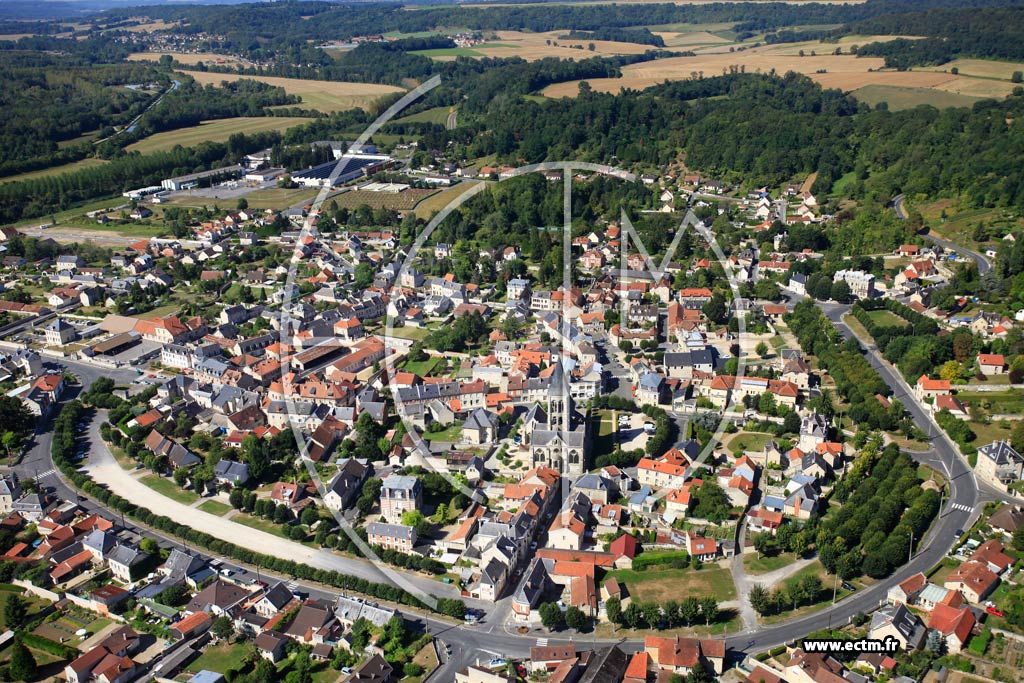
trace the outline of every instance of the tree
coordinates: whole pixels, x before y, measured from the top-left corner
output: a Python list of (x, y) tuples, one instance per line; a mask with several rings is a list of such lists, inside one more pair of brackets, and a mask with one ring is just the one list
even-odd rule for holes
[(716, 293), (702, 306), (702, 311), (707, 318), (712, 322), (720, 322), (726, 317), (727, 309), (725, 298), (720, 293)]
[(590, 619), (577, 606), (569, 606), (566, 610), (564, 617), (565, 622), (568, 627), (581, 632), (587, 625)]
[(319, 513), (315, 505), (311, 504), (304, 508), (300, 516), (300, 522), (305, 525), (311, 526), (317, 522), (319, 518)]
[(622, 613), (622, 622), (631, 629), (635, 629), (638, 628), (643, 619), (643, 615), (641, 609), (636, 601), (632, 601)]
[(618, 624), (622, 615), (620, 598), (612, 596), (606, 602), (606, 615), (609, 621), (614, 624)]
[(238, 200), (236, 204), (236, 210), (241, 211), (248, 209), (249, 205), (246, 198), (243, 197)]
[(830, 298), (840, 303), (848, 303), (851, 298), (851, 291), (849, 285), (843, 280), (839, 280), (832, 283), (830, 290)]
[(1011, 434), (1011, 447), (1019, 453), (1024, 453), (1024, 421), (1017, 421)]
[(565, 624), (565, 616), (557, 604), (553, 602), (542, 603), (539, 609), (542, 625), (549, 630), (556, 630), (562, 628)]
[(763, 358), (768, 354), (769, 348), (767, 344), (763, 340), (757, 344), (755, 351), (758, 355)]
[(1012, 539), (1012, 545), (1015, 550), (1024, 551), (1024, 524), (1014, 531)]
[(700, 610), (700, 602), (694, 597), (691, 596), (684, 599), (679, 606), (679, 614), (688, 627), (690, 626), (697, 617)]
[(762, 584), (756, 584), (751, 587), (749, 595), (749, 599), (751, 606), (759, 615), (764, 616), (771, 610), (772, 605), (771, 596), (768, 590)]
[(157, 555), (160, 549), (159, 545), (155, 538), (149, 537), (144, 537), (140, 543), (140, 549), (144, 552), (151, 555)]
[(211, 631), (219, 638), (223, 640), (231, 637), (234, 632), (234, 629), (232, 621), (230, 617), (223, 615), (213, 621), (211, 627)]
[(292, 515), (287, 505), (283, 504), (279, 504), (274, 508), (273, 521), (279, 524), (284, 524), (291, 520)]
[(1011, 83), (1019, 83), (1024, 82), (1024, 72), (1020, 71), (1014, 71), (1011, 76)]
[(5, 605), (3, 614), (5, 623), (8, 629), (16, 629), (26, 617), (28, 608), (28, 603), (19, 593), (11, 593)]
[(782, 429), (783, 433), (791, 433), (795, 434), (799, 432), (801, 422), (800, 417), (796, 411), (791, 410), (783, 417)]
[(955, 360), (949, 360), (942, 365), (940, 369), (940, 378), (948, 381), (952, 381), (958, 378), (961, 372), (961, 365)]
[(698, 661), (697, 665), (692, 668), (686, 678), (686, 683), (714, 683), (715, 680), (708, 671), (703, 664)]
[(708, 625), (717, 618), (719, 611), (718, 601), (713, 597), (709, 596), (701, 599), (700, 602), (701, 612), (705, 619), (706, 625)]
[(15, 639), (12, 649), (8, 671), (10, 678), (16, 681), (32, 681), (38, 679), (38, 669), (37, 664), (32, 654), (26, 646), (19, 640)]

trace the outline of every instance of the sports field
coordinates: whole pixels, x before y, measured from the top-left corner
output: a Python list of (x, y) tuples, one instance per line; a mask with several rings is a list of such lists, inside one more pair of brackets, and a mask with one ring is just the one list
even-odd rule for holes
[(401, 88), (386, 85), (363, 83), (340, 82), (231, 74), (194, 71), (185, 72), (199, 83), (218, 85), (225, 81), (230, 82), (244, 78), (260, 81), (272, 86), (283, 88), (286, 93), (300, 96), (302, 100), (301, 107), (318, 110), (327, 113), (357, 108), (367, 108), (381, 96), (393, 93), (403, 92)]
[(196, 145), (206, 141), (219, 142), (227, 141), (232, 134), (239, 133), (249, 134), (270, 131), (283, 131), (311, 120), (303, 117), (238, 117), (204, 122), (197, 126), (155, 134), (128, 146), (126, 150), (149, 153), (171, 149), (176, 145), (187, 147)]

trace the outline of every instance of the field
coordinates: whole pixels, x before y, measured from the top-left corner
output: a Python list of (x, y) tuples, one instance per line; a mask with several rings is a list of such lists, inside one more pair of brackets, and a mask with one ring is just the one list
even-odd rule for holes
[(926, 67), (918, 67), (922, 70), (949, 72), (956, 68), (961, 75), (1010, 81), (1014, 72), (1024, 70), (1024, 64), (1020, 63), (978, 59), (956, 59), (940, 66)]
[[(452, 61), (458, 56), (483, 57), (518, 57), (530, 61), (551, 57), (566, 59), (584, 59), (595, 56), (634, 54), (640, 54), (653, 47), (648, 45), (611, 41), (593, 41), (582, 39), (563, 39), (559, 37), (568, 34), (567, 29), (540, 33), (529, 33), (517, 31), (497, 31), (498, 40), (493, 43), (485, 43), (469, 48), (451, 48), (439, 50), (426, 50), (419, 53), (441, 61)], [(586, 48), (590, 43), (594, 44), (594, 52)], [(581, 45), (583, 49), (571, 47)]]
[(733, 436), (728, 440), (727, 447), (733, 454), (738, 454), (749, 451), (760, 451), (768, 441), (772, 440), (775, 436), (771, 434), (759, 432), (740, 432)]
[(329, 201), (336, 201), (340, 208), (354, 209), (362, 205), (366, 205), (373, 209), (382, 208), (398, 211), (405, 211), (413, 209), (420, 201), (438, 192), (437, 190), (411, 188), (397, 193), (364, 191), (366, 190), (354, 190), (333, 196)]
[(233, 81), (245, 78), (260, 81), (272, 86), (283, 88), (287, 93), (300, 96), (302, 100), (301, 107), (318, 110), (327, 113), (357, 108), (365, 109), (382, 96), (387, 94), (403, 92), (400, 88), (393, 86), (363, 83), (337, 82), (277, 77), (251, 76), (194, 71), (186, 71), (185, 73), (204, 85), (211, 84), (218, 85), (224, 81)]
[(144, 484), (159, 494), (181, 503), (189, 505), (199, 500), (199, 496), (191, 491), (186, 491), (179, 488), (173, 480), (153, 474), (142, 476), (139, 480)]
[(239, 133), (251, 134), (260, 132), (275, 131), (283, 132), (289, 128), (308, 122), (313, 119), (301, 117), (239, 117), (203, 122), (198, 126), (155, 134), (128, 146), (126, 151), (136, 151), (146, 153), (168, 150), (177, 145), (194, 146), (206, 141), (225, 142), (232, 134)]
[(0, 178), (0, 182), (20, 181), (59, 175), (65, 173), (69, 173), (92, 167), (100, 166), (106, 163), (106, 160), (94, 158), (87, 158), (79, 161), (29, 172), (19, 174), (11, 176)]
[(868, 311), (868, 317), (876, 324), (886, 326), (899, 326), (904, 327), (909, 324), (905, 319), (885, 309)]
[(405, 363), (401, 368), (405, 371), (413, 373), (422, 377), (428, 376), (437, 364), (439, 359), (434, 357), (430, 357), (425, 360), (414, 362), (410, 361)]
[(461, 438), (461, 425), (456, 424), (438, 432), (425, 432), (421, 434), (422, 438), (426, 441), (437, 441), (443, 443), (455, 443)]
[(203, 511), (218, 516), (223, 516), (232, 509), (229, 505), (216, 500), (207, 500), (199, 505), (197, 508)]
[(228, 669), (235, 668), (243, 661), (249, 649), (243, 644), (209, 646), (201, 656), (189, 665), (189, 670), (197, 672), (205, 669), (224, 674)]
[(201, 62), (208, 64), (214, 64), (224, 66), (250, 66), (249, 62), (230, 55), (214, 53), (187, 53), (165, 52), (140, 52), (130, 54), (127, 59), (131, 61), (158, 61), (162, 55), (171, 55), (178, 63), (189, 65), (195, 65)]
[[(851, 93), (855, 98), (872, 106), (876, 105), (881, 102), (886, 102), (889, 109), (895, 111), (913, 108), (922, 105), (929, 105), (937, 108), (970, 107), (981, 98), (947, 92), (936, 89), (881, 85), (869, 85), (855, 90)], [(836, 188), (840, 187), (837, 181)]]
[[(282, 187), (256, 190), (244, 196), (250, 208), (257, 209), (271, 208), (279, 209), (312, 202), (319, 193), (316, 189), (305, 188), (287, 189)], [(165, 205), (195, 207), (209, 206), (220, 201), (205, 196), (183, 194), (169, 198)]]
[[(888, 37), (872, 36), (846, 36), (836, 44), (804, 43), (769, 45), (746, 49), (741, 52), (728, 52), (728, 43), (710, 44), (692, 57), (678, 57), (630, 65), (622, 68), (622, 78), (589, 79), (592, 89), (616, 94), (622, 88), (643, 89), (671, 80), (682, 80), (705, 76), (715, 76), (739, 67), (750, 73), (785, 73), (791, 71), (805, 74), (825, 87), (853, 91), (873, 86), (886, 86), (901, 89), (863, 92), (864, 100), (876, 104), (885, 94), (896, 98), (896, 108), (905, 108), (922, 102), (939, 106), (962, 106), (972, 104), (974, 98), (1008, 96), (1012, 90), (1012, 84), (1006, 80), (925, 70), (903, 71), (883, 71), (884, 61), (880, 58), (867, 57), (859, 58), (849, 54), (831, 54), (838, 46), (847, 52), (852, 46)], [(572, 97), (578, 93), (578, 80), (550, 85), (542, 94), (551, 97)], [(903, 92), (903, 89), (935, 91), (927, 97), (919, 92)]]
[(630, 570), (617, 570), (609, 573), (626, 584), (634, 600), (662, 602), (669, 600), (679, 600), (688, 596), (700, 597), (713, 596), (721, 602), (736, 599), (735, 587), (730, 570), (710, 563), (699, 570), (690, 569), (664, 569), (650, 568), (642, 572)]
[[(957, 398), (970, 406), (980, 406), (987, 414), (1013, 414), (1024, 412), (1024, 392), (1011, 390), (1001, 391), (981, 392), (963, 391), (957, 392)], [(978, 445), (984, 443), (979, 438)]]
[(765, 574), (779, 569), (793, 563), (797, 559), (793, 553), (782, 553), (772, 556), (763, 556), (758, 558), (756, 553), (744, 555), (743, 560), (743, 565), (745, 570), (748, 574), (755, 575)]
[(449, 107), (438, 107), (429, 109), (394, 120), (395, 123), (432, 123), (442, 125), (446, 124), (450, 111)]
[(435, 213), (439, 211), (462, 195), (480, 184), (479, 182), (469, 181), (463, 181), (462, 183), (448, 188), (423, 200), (416, 205), (415, 212), (418, 217), (428, 219)]

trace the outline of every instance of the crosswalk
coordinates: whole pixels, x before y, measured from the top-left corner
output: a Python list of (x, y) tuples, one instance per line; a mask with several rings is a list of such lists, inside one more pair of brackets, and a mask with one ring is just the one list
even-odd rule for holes
[(44, 472), (39, 473), (36, 477), (37, 480), (40, 480), (51, 475), (55, 474), (56, 470), (52, 468)]
[(286, 584), (286, 588), (290, 591), (288, 592), (295, 593), (298, 589), (298, 584), (294, 582), (290, 582)]
[(967, 512), (973, 512), (974, 509), (970, 506), (958, 503), (953, 503), (951, 506), (952, 509)]
[(547, 646), (549, 642), (547, 638), (537, 638), (537, 646), (539, 647), (543, 647)]

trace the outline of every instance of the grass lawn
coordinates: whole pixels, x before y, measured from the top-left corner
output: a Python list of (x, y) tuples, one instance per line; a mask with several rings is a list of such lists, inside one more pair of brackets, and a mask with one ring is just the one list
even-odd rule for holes
[(705, 626), (703, 622), (695, 622), (693, 626), (659, 630), (632, 630), (620, 625), (616, 627), (606, 622), (599, 624), (595, 630), (596, 637), (604, 639), (627, 638), (635, 638), (642, 634), (649, 634), (661, 637), (672, 637), (677, 635), (683, 637), (693, 637), (720, 636), (739, 631), (743, 624), (736, 610), (721, 610), (717, 621), (709, 626)]
[(741, 432), (732, 436), (728, 443), (727, 448), (735, 454), (740, 454), (747, 451), (757, 451), (762, 450), (765, 444), (776, 437), (772, 434), (760, 432)]
[(141, 477), (140, 481), (160, 494), (181, 503), (189, 505), (199, 500), (199, 496), (193, 492), (180, 489), (172, 479), (165, 478), (154, 474)]
[(287, 538), (284, 531), (284, 527), (273, 522), (244, 513), (239, 513), (231, 517), (230, 521), (239, 523), (245, 526), (269, 533), (282, 538)]
[(868, 311), (868, 316), (875, 324), (883, 326), (895, 326), (904, 327), (909, 324), (906, 320), (890, 311), (885, 309)]
[(203, 122), (197, 126), (154, 134), (128, 146), (125, 151), (138, 151), (143, 154), (168, 150), (179, 144), (185, 147), (193, 146), (205, 141), (224, 142), (235, 133), (253, 134), (258, 132), (277, 131), (282, 132), (290, 128), (313, 120), (305, 117), (237, 117)]
[(189, 670), (197, 672), (201, 670), (208, 670), (223, 673), (232, 668), (237, 667), (245, 657), (249, 650), (248, 646), (244, 644), (231, 645), (225, 644), (208, 647), (204, 653), (189, 665)]
[(992, 422), (988, 424), (971, 421), (967, 423), (976, 435), (976, 440), (971, 444), (976, 447), (985, 445), (997, 440), (1010, 440), (1011, 428), (1003, 428), (996, 422)]
[[(426, 328), (411, 326), (396, 327), (391, 328), (390, 334), (395, 337), (405, 339), (410, 339), (416, 341), (423, 341), (432, 331)], [(384, 334), (384, 327), (379, 331)]]
[(28, 616), (30, 617), (40, 611), (46, 603), (40, 599), (36, 598), (29, 594), (24, 593), (20, 587), (12, 587), (18, 590), (7, 590), (6, 588), (0, 592), (0, 629), (7, 630), (9, 627), (4, 617), (4, 609), (9, 599), (14, 595), (19, 595), (28, 602)]
[(231, 506), (216, 500), (209, 500), (200, 504), (197, 508), (203, 511), (218, 516), (222, 516), (232, 510)]
[(627, 584), (630, 594), (637, 600), (661, 602), (669, 600), (679, 600), (688, 596), (713, 596), (721, 602), (736, 599), (737, 595), (731, 573), (728, 569), (715, 565), (706, 565), (699, 570), (691, 569), (651, 568), (644, 571), (618, 570), (609, 573)]
[(455, 424), (439, 432), (429, 432), (422, 434), (425, 441), (457, 442), (461, 435), (461, 425)]
[(989, 391), (985, 392), (963, 391), (957, 393), (957, 398), (970, 406), (977, 406), (983, 409), (987, 414), (1008, 414), (1024, 412), (1024, 391), (1008, 389), (1004, 391)]
[(409, 677), (402, 680), (406, 683), (418, 683), (428, 676), (436, 669), (439, 664), (435, 650), (432, 644), (428, 644), (421, 649), (414, 657), (412, 661), (420, 665), (424, 668), (424, 672), (421, 676)]
[(403, 370), (416, 374), (422, 377), (427, 376), (434, 368), (437, 364), (438, 359), (431, 357), (425, 360), (414, 362), (406, 362), (403, 366)]
[(781, 553), (775, 556), (762, 556), (759, 560), (756, 553), (743, 556), (743, 565), (745, 570), (748, 574), (755, 575), (763, 574), (777, 570), (794, 562), (797, 559), (793, 553)]

